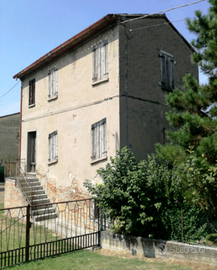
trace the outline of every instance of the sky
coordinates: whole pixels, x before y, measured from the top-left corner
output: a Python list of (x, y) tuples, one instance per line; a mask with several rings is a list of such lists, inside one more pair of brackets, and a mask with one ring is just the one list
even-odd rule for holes
[[(13, 76), (31, 64), (39, 58), (92, 24), (108, 14), (121, 13), (126, 13), (130, 14), (141, 13), (149, 14), (163, 11), (168, 9), (197, 1), (198, 0), (102, 0), (5, 0), (0, 0), (0, 117), (6, 115), (12, 114), (20, 111), (20, 94), (21, 82), (13, 79)], [(167, 17), (179, 31), (189, 42), (197, 36), (191, 33), (186, 29), (185, 17), (193, 18), (196, 10), (200, 9), (205, 14), (207, 14), (209, 6), (208, 0), (205, 1), (192, 5), (166, 12)], [(206, 83), (208, 78), (200, 72), (199, 77), (200, 83)]]

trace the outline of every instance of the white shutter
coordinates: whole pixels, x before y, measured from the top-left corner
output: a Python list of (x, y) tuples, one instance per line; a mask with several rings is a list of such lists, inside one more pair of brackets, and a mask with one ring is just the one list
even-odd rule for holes
[(56, 131), (52, 133), (50, 133), (48, 139), (49, 137), (49, 162), (56, 161), (58, 158), (58, 148), (57, 135), (57, 131)]
[(106, 122), (105, 120), (102, 124), (102, 157), (106, 157), (107, 155), (106, 140)]
[(49, 97), (48, 95), (49, 98), (52, 97), (52, 72), (50, 71), (48, 75), (49, 77)]
[(101, 80), (104, 79), (105, 69), (105, 47), (101, 42), (101, 47), (100, 45), (101, 49), (100, 53), (101, 57), (101, 61), (100, 66), (101, 64), (100, 74), (100, 78)]
[(92, 146), (92, 157), (91, 155), (92, 160), (93, 160), (108, 156), (107, 155), (106, 146), (106, 118), (105, 118), (100, 121), (96, 123), (91, 126)]
[(96, 76), (97, 80), (100, 80), (101, 78), (101, 71), (100, 73), (101, 69), (101, 54), (100, 43), (97, 47), (96, 54)]
[(93, 48), (93, 80), (94, 82), (98, 80), (106, 79), (108, 76), (108, 51), (107, 53), (108, 47), (108, 42), (106, 39), (105, 41), (98, 44)]
[(93, 50), (93, 81), (96, 81), (97, 79), (97, 60), (96, 62), (97, 57), (96, 53), (97, 47), (95, 46)]
[(53, 80), (54, 84), (53, 89), (53, 97), (56, 97), (57, 95), (57, 90), (58, 92), (57, 85), (58, 85), (57, 82), (57, 69), (55, 69), (53, 73)]

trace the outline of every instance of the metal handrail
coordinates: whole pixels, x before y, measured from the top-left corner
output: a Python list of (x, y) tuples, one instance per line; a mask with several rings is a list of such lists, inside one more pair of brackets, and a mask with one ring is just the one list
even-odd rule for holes
[(26, 178), (25, 174), (22, 169), (18, 161), (16, 163), (17, 168), (19, 172), (20, 178), (21, 176), (23, 181), (24, 180), (27, 185), (28, 188), (31, 193), (31, 201), (28, 197), (24, 191), (23, 192), (22, 186), (20, 182), (19, 176), (17, 175), (15, 176), (19, 187), (25, 198), (27, 202), (31, 205), (32, 205), (33, 197), (35, 190), (31, 187), (31, 183), (29, 182), (27, 176)]

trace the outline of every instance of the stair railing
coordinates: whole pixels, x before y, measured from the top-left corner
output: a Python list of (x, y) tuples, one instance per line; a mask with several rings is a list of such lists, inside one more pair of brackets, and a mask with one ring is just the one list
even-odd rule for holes
[[(25, 175), (25, 174), (22, 169), (20, 165), (19, 161), (16, 162), (17, 172), (18, 172), (15, 177), (16, 177), (16, 181), (21, 191), (25, 198), (28, 203), (28, 204), (32, 205), (33, 200), (33, 196), (35, 192), (35, 191), (32, 186), (31, 183)], [(27, 196), (25, 191), (24, 191), (22, 186), (20, 180), (23, 180), (25, 183), (31, 195), (31, 199), (30, 200), (28, 196)]]

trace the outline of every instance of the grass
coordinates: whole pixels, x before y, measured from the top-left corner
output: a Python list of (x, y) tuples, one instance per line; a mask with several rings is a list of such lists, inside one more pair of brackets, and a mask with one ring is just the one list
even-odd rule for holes
[(58, 270), (60, 269), (69, 270), (124, 270), (138, 269), (139, 270), (145, 269), (160, 270), (170, 269), (177, 270), (204, 269), (202, 270), (217, 269), (206, 265), (201, 265), (195, 264), (196, 268), (192, 268), (193, 265), (191, 266), (185, 264), (157, 261), (151, 260), (144, 258), (122, 258), (115, 256), (108, 256), (102, 255), (97, 252), (93, 252), (85, 250), (81, 250), (70, 253), (58, 256), (32, 262), (25, 263), (17, 266), (11, 267), (8, 269), (36, 270), (40, 269), (53, 270)]
[[(0, 252), (18, 248), (23, 247), (25, 247), (26, 235), (26, 221), (24, 217), (23, 219), (23, 213), (25, 216), (25, 213), (20, 212), (15, 219), (14, 217), (11, 217), (10, 212), (3, 213), (5, 212), (4, 211), (0, 211)], [(36, 225), (35, 225), (31, 227), (30, 232), (30, 245), (56, 240), (60, 239), (60, 238), (56, 233), (51, 230), (50, 230), (44, 226)], [(0, 205), (0, 209), (1, 209), (3, 205), (1, 203)]]

